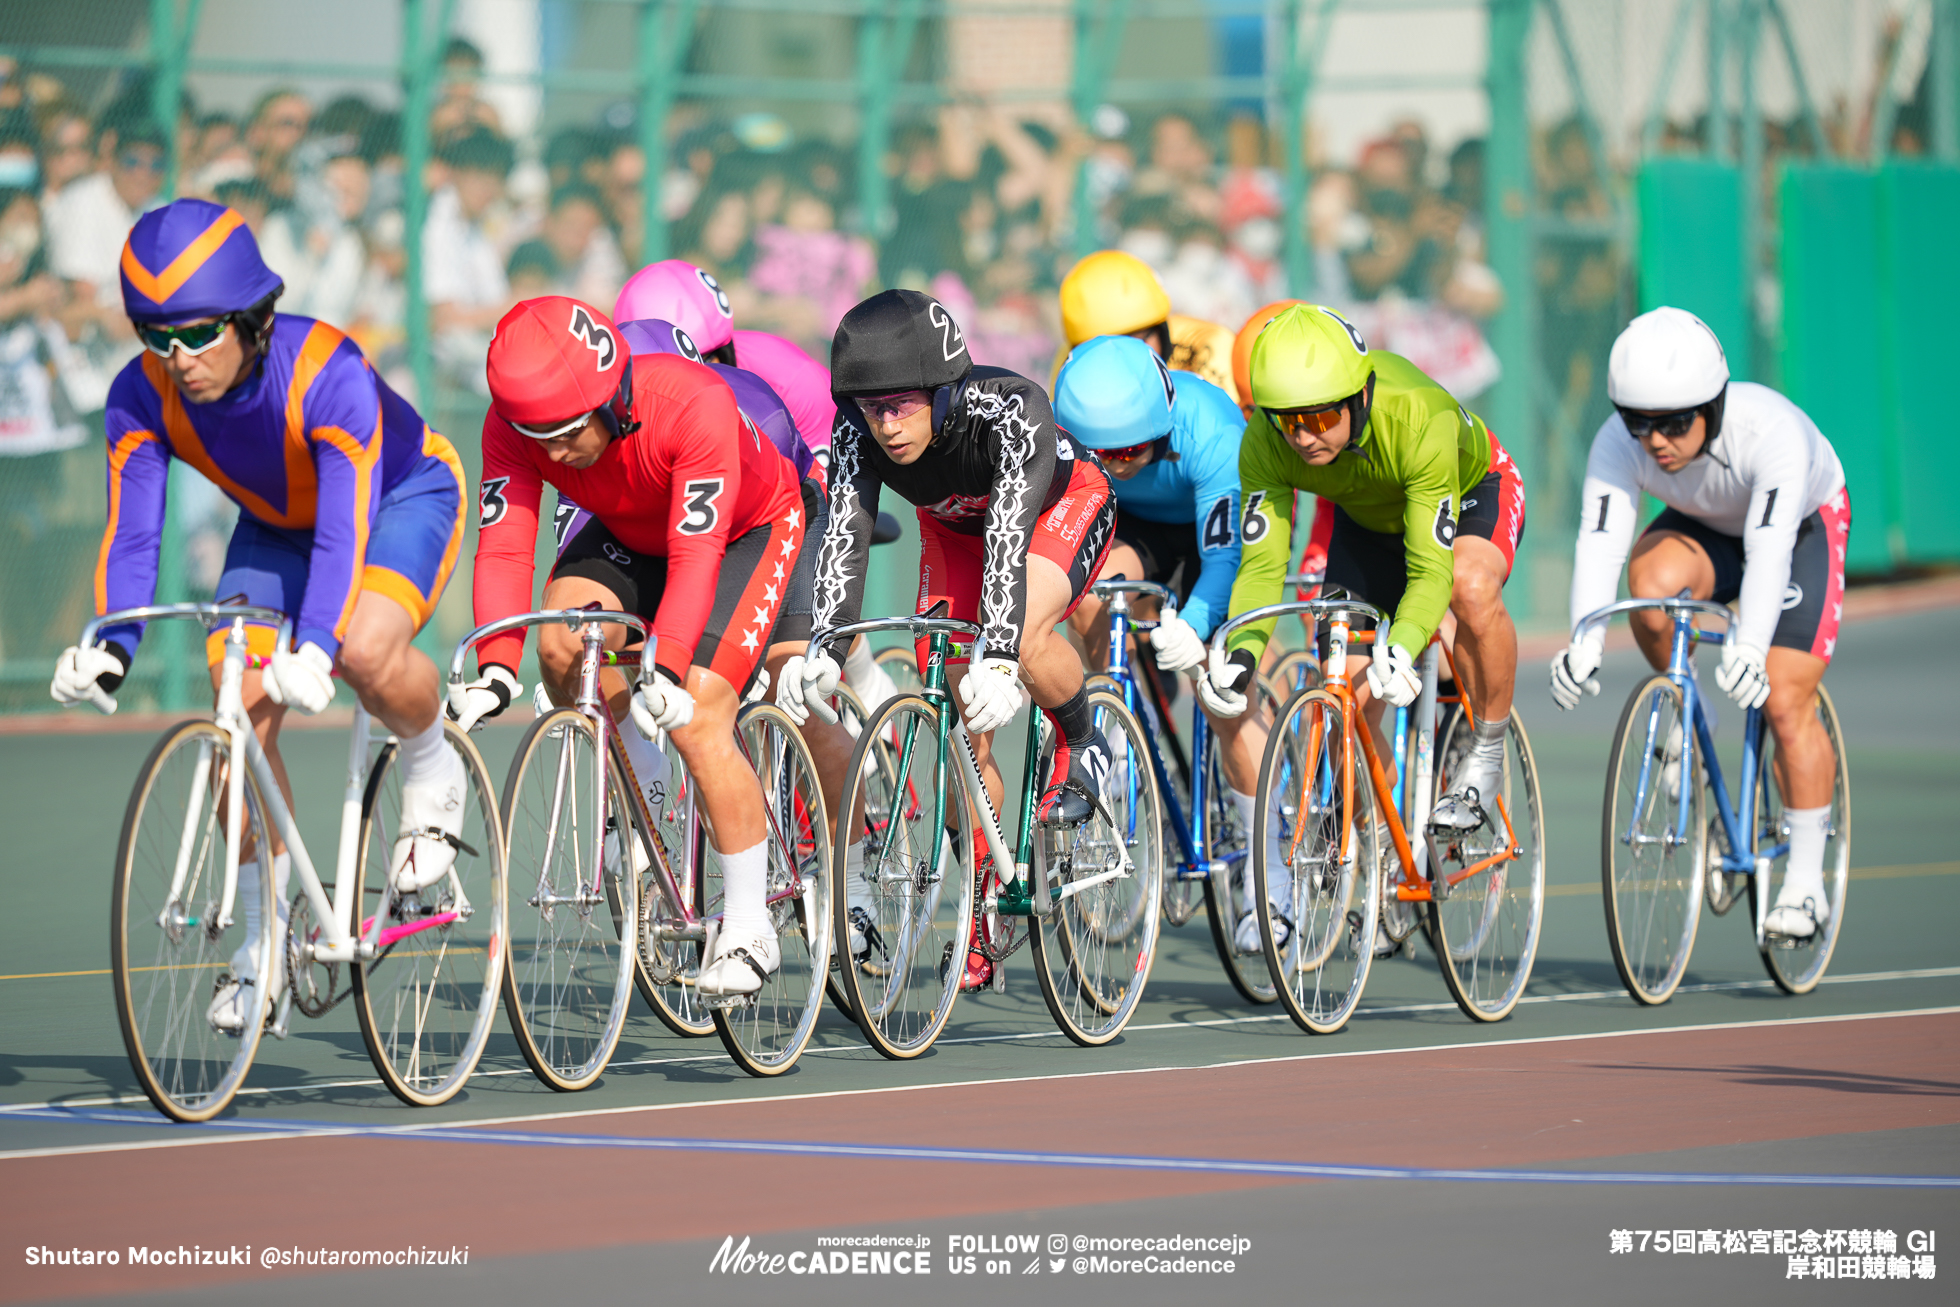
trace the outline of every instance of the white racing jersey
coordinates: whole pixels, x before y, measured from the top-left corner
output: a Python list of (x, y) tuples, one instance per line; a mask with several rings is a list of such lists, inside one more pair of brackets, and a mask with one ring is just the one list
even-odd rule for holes
[[(1616, 600), (1620, 575), (1636, 536), (1641, 493), (1743, 542), (1745, 567), (1735, 631), (1738, 643), (1767, 652), (1782, 609), (1797, 532), (1802, 521), (1832, 500), (1845, 485), (1842, 467), (1833, 447), (1807, 415), (1782, 394), (1760, 384), (1731, 382), (1720, 433), (1681, 473), (1666, 473), (1630, 434), (1617, 410), (1599, 428), (1588, 459), (1571, 591), (1571, 623)], [(1603, 644), (1604, 628), (1595, 628), (1590, 640)]]

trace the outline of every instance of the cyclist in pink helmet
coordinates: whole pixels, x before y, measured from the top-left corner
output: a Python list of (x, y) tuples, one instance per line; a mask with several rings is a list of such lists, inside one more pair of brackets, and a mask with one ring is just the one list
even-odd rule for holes
[(768, 333), (735, 329), (729, 297), (712, 274), (684, 260), (670, 259), (648, 264), (627, 281), (615, 303), (614, 321), (622, 325), (657, 318), (678, 326), (692, 339), (707, 362), (740, 367), (761, 376), (783, 400), (806, 444), (827, 464), (831, 434), (836, 418), (828, 369), (790, 341)]

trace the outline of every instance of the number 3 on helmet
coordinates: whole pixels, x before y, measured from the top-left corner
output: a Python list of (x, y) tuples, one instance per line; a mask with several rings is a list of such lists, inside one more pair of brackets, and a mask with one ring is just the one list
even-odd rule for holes
[(500, 321), (490, 347), (486, 367), (494, 411), (519, 432), (542, 440), (567, 433), (596, 413), (615, 436), (629, 434), (639, 426), (632, 418), (632, 361), (613, 322), (602, 311), (568, 297), (552, 296), (520, 302)]

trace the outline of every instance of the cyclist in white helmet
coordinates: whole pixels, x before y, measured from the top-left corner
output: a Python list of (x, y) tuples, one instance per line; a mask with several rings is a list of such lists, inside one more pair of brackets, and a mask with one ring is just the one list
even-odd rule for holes
[[(1775, 764), (1790, 831), (1789, 870), (1764, 924), (1769, 934), (1808, 939), (1830, 912), (1822, 871), (1836, 761), (1812, 702), (1834, 649), (1841, 611), (1850, 508), (1842, 467), (1831, 444), (1802, 410), (1778, 392), (1758, 384), (1732, 381), (1721, 344), (1699, 317), (1663, 306), (1635, 318), (1611, 347), (1607, 391), (1616, 411), (1597, 432), (1587, 464), (1571, 594), (1571, 621), (1614, 601), (1622, 563), (1634, 598), (1669, 597), (1687, 588), (1696, 597), (1739, 606), (1731, 638), (1723, 645), (1717, 683), (1740, 707), (1763, 708), (1776, 742)], [(1596, 628), (1553, 658), (1551, 692), (1562, 709), (1574, 707), (1583, 693), (1597, 694), (1604, 630)], [(1654, 668), (1669, 662), (1672, 622), (1659, 610), (1632, 613), (1635, 638)], [(1642, 492), (1667, 505), (1635, 541)]]

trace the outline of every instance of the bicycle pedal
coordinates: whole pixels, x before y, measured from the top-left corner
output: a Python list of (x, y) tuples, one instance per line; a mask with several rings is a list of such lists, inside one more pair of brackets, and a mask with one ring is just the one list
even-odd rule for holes
[(756, 994), (733, 994), (717, 995), (699, 994), (700, 1000), (706, 1008), (712, 1011), (732, 1011), (756, 1006)]

